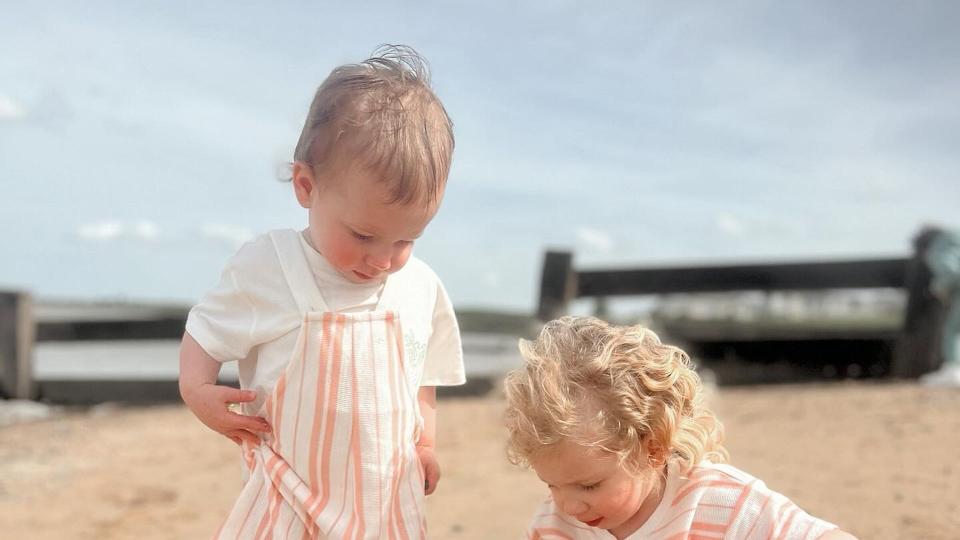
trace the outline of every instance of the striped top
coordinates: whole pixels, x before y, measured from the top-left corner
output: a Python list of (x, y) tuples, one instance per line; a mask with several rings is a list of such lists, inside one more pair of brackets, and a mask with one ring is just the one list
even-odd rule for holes
[[(356, 313), (338, 313), (328, 310), (312, 278), (296, 236), (278, 235), (284, 270), (303, 317), (289, 360), (265, 401), (264, 416), (270, 419), (272, 432), (255, 445), (244, 442), (244, 457), (250, 474), (235, 503), (216, 536), (218, 540), (288, 539), (293, 540), (425, 540), (426, 534), (423, 470), (415, 446), (423, 426), (417, 399), (417, 379), (411, 376), (399, 313), (376, 306), (376, 310)], [(389, 297), (399, 284), (388, 279), (381, 300)]]
[[(771, 490), (760, 480), (734, 467), (703, 462), (685, 477), (675, 473), (676, 467), (669, 468), (666, 488), (662, 500), (648, 521), (624, 540), (671, 540), (744, 539), (813, 540), (836, 527), (830, 523), (810, 516), (785, 496)], [(588, 526), (565, 514), (548, 498), (537, 511), (525, 536), (529, 540), (562, 540), (611, 539), (616, 538), (606, 530)]]
[(402, 333), (399, 319), (391, 310), (356, 314), (316, 313), (306, 314), (294, 356), (266, 403), (267, 417), (271, 419), (273, 434), (256, 447), (244, 443), (244, 455), (250, 474), (235, 504), (216, 537), (220, 540), (256, 539), (327, 540), (422, 540), (426, 538), (423, 472), (414, 446), (422, 427), (414, 390), (404, 373)]

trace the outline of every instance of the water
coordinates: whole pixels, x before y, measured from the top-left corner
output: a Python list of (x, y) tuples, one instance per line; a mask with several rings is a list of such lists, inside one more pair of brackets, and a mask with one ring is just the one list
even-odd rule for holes
[[(34, 354), (34, 379), (39, 380), (63, 379), (68, 380), (174, 380), (178, 377), (179, 359), (179, 340), (156, 340), (77, 341), (67, 342), (45, 342), (36, 344)], [(464, 345), (465, 367), (468, 379), (475, 377), (498, 377), (521, 364), (517, 346), (517, 338), (508, 335), (494, 334), (464, 333), (462, 337)], [(225, 380), (237, 380), (236, 362), (226, 362), (221, 371), (221, 378)]]

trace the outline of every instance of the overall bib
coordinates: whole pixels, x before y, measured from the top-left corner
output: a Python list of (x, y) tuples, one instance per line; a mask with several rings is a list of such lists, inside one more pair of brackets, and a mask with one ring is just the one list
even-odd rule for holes
[(415, 448), (423, 422), (418, 409), (416, 381), (404, 369), (403, 335), (397, 313), (379, 309), (392, 290), (389, 278), (374, 311), (344, 314), (327, 310), (296, 235), (271, 234), (284, 274), (304, 318), (290, 362), (260, 412), (270, 423), (274, 432), (255, 447), (244, 442), (243, 453), (250, 476), (216, 539), (426, 539), (423, 472)]

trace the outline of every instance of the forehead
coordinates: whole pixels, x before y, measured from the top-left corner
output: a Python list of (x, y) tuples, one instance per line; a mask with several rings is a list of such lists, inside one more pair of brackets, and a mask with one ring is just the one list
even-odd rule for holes
[(408, 203), (418, 206), (426, 206), (429, 202), (436, 202), (442, 198), (445, 182), (435, 182), (420, 161), (408, 163), (409, 160), (397, 159), (389, 159), (378, 162), (362, 151), (355, 153), (344, 151), (341, 155), (330, 160), (326, 168), (330, 177), (335, 181), (345, 181), (349, 185), (375, 184), (379, 195), (389, 203)]
[(331, 181), (331, 189), (339, 198), (340, 209), (344, 218), (348, 223), (366, 229), (362, 232), (381, 233), (389, 232), (407, 236), (420, 234), (437, 210), (440, 204), (419, 202), (407, 203), (391, 202), (391, 191), (387, 184), (375, 175), (358, 168), (337, 174)]
[(588, 447), (569, 441), (564, 441), (543, 450), (530, 459), (530, 464), (542, 481), (552, 485), (561, 485), (572, 484), (597, 479), (604, 477), (620, 469), (619, 463), (615, 455), (595, 448)]

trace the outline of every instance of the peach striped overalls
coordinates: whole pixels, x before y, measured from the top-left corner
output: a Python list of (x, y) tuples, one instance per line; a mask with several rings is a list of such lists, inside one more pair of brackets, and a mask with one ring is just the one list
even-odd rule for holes
[[(328, 311), (295, 235), (273, 235), (284, 273), (304, 317), (292, 358), (261, 411), (274, 430), (259, 446), (244, 445), (243, 454), (250, 475), (229, 516), (215, 537), (219, 539), (426, 539), (424, 512), (424, 475), (414, 447), (422, 428), (414, 380), (405, 372), (403, 338), (397, 313), (383, 310), (347, 314)], [(381, 305), (391, 290), (389, 278), (381, 296)]]

